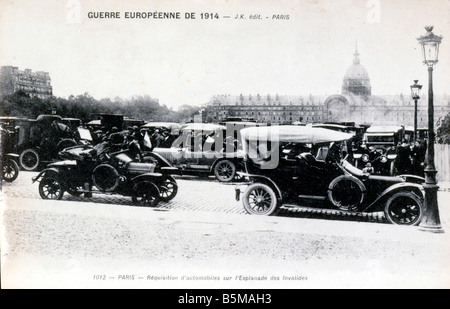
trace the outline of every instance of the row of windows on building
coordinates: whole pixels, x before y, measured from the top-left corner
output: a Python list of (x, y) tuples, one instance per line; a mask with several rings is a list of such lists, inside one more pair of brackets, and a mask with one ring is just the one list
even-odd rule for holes
[[(231, 113), (229, 111), (211, 112), (207, 113), (207, 116), (211, 117), (211, 121), (221, 121), (231, 115), (233, 116), (248, 117), (256, 119), (258, 121), (267, 122), (265, 121), (292, 122), (298, 121), (305, 122), (318, 122), (327, 121), (327, 115), (323, 113), (311, 112), (304, 112), (300, 111), (294, 112), (276, 112), (262, 111), (254, 112), (233, 110)], [(414, 111), (398, 111), (396, 112), (385, 112), (383, 116), (383, 121), (397, 124), (401, 123), (402, 124), (408, 125), (412, 124), (414, 117)], [(361, 111), (357, 113), (351, 113), (347, 116), (357, 123), (376, 122), (380, 120), (375, 116), (370, 117), (371, 113)], [(418, 111), (418, 119), (419, 125), (425, 125), (427, 121), (427, 110)], [(437, 120), (440, 116), (445, 116), (446, 112), (444, 109), (435, 111)]]
[(51, 95), (52, 93), (52, 88), (50, 87), (46, 87), (44, 88), (40, 87), (36, 87), (27, 85), (17, 84), (15, 87), (14, 91), (18, 91), (21, 90), (27, 92), (27, 93), (32, 92), (38, 93)]
[[(306, 106), (312, 108), (316, 107), (320, 109), (324, 102), (318, 101), (317, 102), (307, 101), (306, 103), (302, 100), (298, 101), (300, 102), (294, 103), (291, 100), (288, 105), (287, 102), (269, 102), (254, 104), (247, 102), (235, 102), (235, 104), (220, 102), (216, 101), (212, 106), (216, 109), (234, 107), (232, 108), (236, 108), (257, 109), (263, 106), (269, 109), (272, 108), (274, 109), (279, 108), (287, 109), (292, 108), (298, 108), (298, 106)], [(383, 107), (392, 106), (414, 106), (415, 102), (411, 99), (412, 100), (387, 100), (372, 102), (374, 101), (364, 101), (360, 108), (365, 108), (368, 106), (379, 106)], [(441, 103), (450, 107), (450, 100), (444, 100), (445, 101)], [(426, 97), (419, 104), (424, 104)]]
[(18, 82), (23, 83), (36, 85), (43, 86), (50, 86), (51, 82), (49, 79), (43, 78), (38, 78), (26, 75), (17, 75), (15, 78), (17, 83)]

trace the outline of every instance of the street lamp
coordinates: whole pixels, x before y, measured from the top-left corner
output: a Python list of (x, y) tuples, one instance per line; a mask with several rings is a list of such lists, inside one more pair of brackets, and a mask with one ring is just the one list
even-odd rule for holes
[(422, 47), (424, 62), (428, 67), (429, 82), (428, 89), (428, 137), (426, 159), (426, 166), (424, 170), (425, 178), (424, 189), (425, 193), (424, 210), (422, 219), (419, 226), (423, 230), (435, 232), (443, 232), (440, 222), (437, 195), (438, 188), (436, 178), (437, 173), (434, 162), (434, 143), (435, 139), (434, 130), (434, 118), (433, 95), (432, 75), (433, 67), (438, 61), (439, 45), (442, 39), (442, 36), (438, 36), (432, 33), (433, 26), (426, 26), (426, 34), (416, 39)]
[(414, 141), (417, 141), (417, 133), (418, 135), (417, 128), (417, 112), (418, 114), (417, 107), (417, 102), (420, 98), (420, 91), (422, 87), (422, 85), (417, 84), (418, 82), (418, 80), (414, 80), (414, 84), (410, 86), (411, 90), (411, 96), (414, 101), (415, 106), (414, 109)]

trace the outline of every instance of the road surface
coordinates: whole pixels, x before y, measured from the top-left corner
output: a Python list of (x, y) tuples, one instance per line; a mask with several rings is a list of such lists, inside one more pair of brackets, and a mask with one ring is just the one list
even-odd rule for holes
[[(178, 177), (179, 191), (175, 199), (156, 208), (132, 206), (130, 197), (98, 195), (92, 199), (76, 198), (66, 194), (61, 201), (40, 200), (36, 184), (31, 183), (32, 172), (21, 172), (17, 180), (10, 184), (3, 184), (2, 211), (2, 288), (347, 288), (374, 287), (393, 288), (448, 287), (449, 245), (448, 233), (436, 234), (421, 231), (416, 227), (405, 227), (386, 224), (382, 214), (370, 216), (354, 216), (336, 212), (286, 208), (277, 217), (262, 217), (245, 214), (241, 203), (234, 200), (234, 184), (224, 184), (210, 179), (191, 177)], [(439, 191), (444, 229), (447, 227), (449, 192)]]

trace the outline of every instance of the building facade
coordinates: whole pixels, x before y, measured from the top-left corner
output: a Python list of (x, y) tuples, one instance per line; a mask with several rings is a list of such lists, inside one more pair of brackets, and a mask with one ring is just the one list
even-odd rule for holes
[(46, 99), (52, 96), (53, 94), (50, 77), (48, 72), (41, 72), (43, 71), (34, 72), (30, 69), (20, 70), (16, 67), (10, 66), (2, 66), (0, 72), (0, 90), (1, 94), (6, 95), (12, 94), (20, 90), (33, 97), (37, 97), (41, 99)]
[[(202, 115), (204, 122), (220, 122), (229, 117), (239, 117), (252, 118), (259, 122), (287, 124), (301, 123), (340, 122), (353, 122), (357, 124), (373, 125), (397, 125), (414, 126), (415, 103), (410, 95), (372, 95), (370, 80), (367, 70), (361, 65), (357, 49), (354, 55), (353, 62), (345, 72), (342, 84), (342, 93), (328, 96), (312, 95), (304, 96), (282, 95), (240, 95), (236, 96), (230, 95), (216, 95), (205, 105)], [(450, 96), (444, 95), (434, 95), (434, 110), (436, 123), (450, 112)], [(428, 127), (428, 99), (426, 95), (422, 95), (417, 105), (418, 127)]]

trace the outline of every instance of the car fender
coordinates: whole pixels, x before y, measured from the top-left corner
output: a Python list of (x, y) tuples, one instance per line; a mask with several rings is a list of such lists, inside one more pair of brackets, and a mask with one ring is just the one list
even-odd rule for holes
[(277, 195), (278, 199), (282, 199), (282, 193), (278, 185), (268, 177), (260, 175), (256, 175), (250, 174), (240, 173), (240, 175), (248, 177), (257, 181), (251, 181), (251, 183), (258, 182), (268, 185), (274, 189)]
[(135, 176), (131, 180), (132, 182), (144, 179), (148, 179), (150, 181), (154, 181), (156, 177), (157, 178), (162, 178), (163, 174), (159, 173), (146, 173)]
[(51, 173), (55, 174), (59, 174), (60, 173), (59, 169), (52, 167), (51, 168), (47, 168), (43, 170), (36, 176), (32, 177), (32, 181), (33, 183), (43, 177), (47, 174), (51, 174)]
[(365, 211), (378, 205), (385, 202), (385, 201), (396, 192), (404, 191), (411, 192), (415, 194), (422, 200), (424, 199), (423, 187), (422, 185), (408, 182), (401, 182), (403, 183), (398, 183), (391, 186), (386, 189), (372, 202), (363, 210)]
[(62, 160), (64, 161), (59, 161), (48, 164), (47, 166), (52, 167), (70, 166), (76, 166), (77, 164), (76, 160)]
[(13, 153), (7, 153), (6, 152), (5, 157), (10, 158), (18, 159), (19, 158), (19, 154)]

